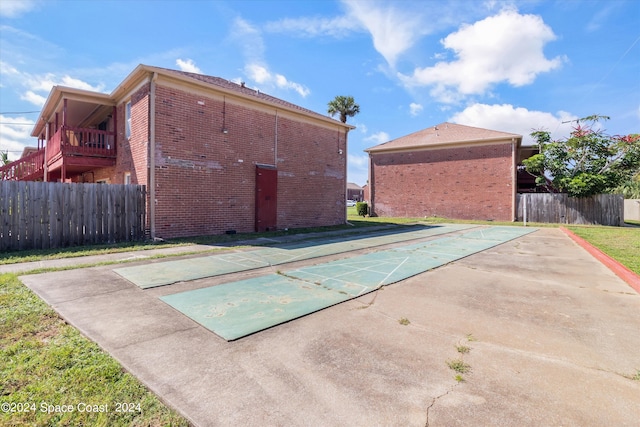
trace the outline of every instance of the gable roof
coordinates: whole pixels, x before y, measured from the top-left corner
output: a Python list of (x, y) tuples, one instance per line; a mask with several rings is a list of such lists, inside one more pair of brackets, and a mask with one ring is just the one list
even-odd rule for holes
[(73, 97), (78, 100), (84, 100), (98, 104), (115, 105), (142, 83), (151, 81), (156, 74), (220, 92), (259, 103), (306, 116), (316, 120), (320, 120), (327, 124), (339, 126), (351, 131), (355, 126), (335, 120), (327, 115), (321, 114), (240, 84), (218, 77), (140, 64), (109, 94), (60, 86), (54, 86), (51, 91), (36, 123), (32, 132), (32, 136), (36, 136), (41, 133), (48, 118), (58, 109), (61, 101), (65, 97)]
[(518, 147), (521, 143), (522, 139), (522, 135), (515, 134), (445, 122), (434, 126), (430, 127), (396, 139), (369, 148), (363, 151), (371, 153), (390, 151), (408, 151), (420, 149), (437, 148), (449, 146), (454, 146), (480, 144), (484, 144), (494, 142), (517, 142)]
[[(130, 80), (135, 81), (136, 75), (146, 75), (155, 73), (174, 78), (179, 80), (206, 87), (225, 93), (256, 102), (269, 105), (317, 119), (349, 129), (354, 129), (355, 126), (341, 122), (326, 115), (321, 114), (267, 94), (258, 90), (218, 77), (140, 64), (127, 78), (123, 83)], [(111, 95), (115, 97), (119, 88), (116, 88)]]

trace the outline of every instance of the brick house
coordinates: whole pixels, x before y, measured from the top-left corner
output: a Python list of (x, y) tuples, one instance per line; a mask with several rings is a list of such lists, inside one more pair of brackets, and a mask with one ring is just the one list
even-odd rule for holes
[[(114, 184), (141, 184), (147, 187), (148, 226), (152, 237), (168, 238), (229, 232), (244, 232), (340, 224), (345, 222), (347, 135), (352, 126), (236, 83), (215, 77), (143, 65), (139, 65), (110, 95), (57, 86), (52, 89), (32, 133), (39, 141), (37, 151), (15, 162), (24, 164), (4, 174), (17, 179), (74, 182), (100, 182)], [(15, 171), (30, 171), (20, 178)]]
[(347, 199), (359, 202), (363, 201), (363, 188), (356, 184), (349, 182), (351, 183), (347, 183)]
[(448, 218), (511, 221), (516, 219), (516, 197), (518, 186), (518, 164), (534, 152), (521, 146), (522, 136), (514, 134), (448, 123), (443, 123), (367, 149), (370, 161), (368, 194), (372, 215), (398, 217), (414, 217), (439, 216)]

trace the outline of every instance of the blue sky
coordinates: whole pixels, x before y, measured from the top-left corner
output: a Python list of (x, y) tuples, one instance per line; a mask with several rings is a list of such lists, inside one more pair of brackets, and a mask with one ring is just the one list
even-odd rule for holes
[(547, 129), (556, 139), (568, 135), (571, 124), (564, 122), (596, 113), (612, 117), (603, 125), (609, 134), (640, 133), (640, 0), (577, 1), (385, 0), (247, 1), (3, 0), (0, 4), (0, 151), (9, 151), (9, 158), (17, 158), (25, 146), (37, 143), (28, 135), (53, 84), (110, 93), (139, 63), (202, 73), (236, 81), (320, 113), (326, 113), (327, 103), (337, 95), (353, 95), (362, 112), (348, 122), (358, 127), (349, 133), (348, 180), (364, 186), (367, 179), (367, 156), (364, 149), (446, 121), (525, 135), (525, 145), (532, 130)]

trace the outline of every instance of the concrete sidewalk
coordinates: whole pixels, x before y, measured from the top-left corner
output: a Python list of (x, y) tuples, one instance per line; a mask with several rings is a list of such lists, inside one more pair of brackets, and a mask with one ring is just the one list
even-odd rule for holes
[[(640, 296), (558, 229), (542, 229), (534, 233), (417, 276), (356, 299), (230, 343), (203, 328), (157, 299), (161, 296), (274, 272), (272, 268), (142, 290), (120, 277), (108, 266), (24, 276), (20, 279), (43, 298), (69, 322), (109, 352), (162, 399), (198, 426), (254, 425), (479, 426), (571, 426), (636, 425), (640, 415), (640, 381), (630, 379), (640, 371)], [(471, 371), (457, 375), (446, 363), (460, 359)], [(327, 258), (290, 264), (289, 268), (332, 260)], [(458, 352), (463, 346), (469, 348), (468, 354)]]
[(14, 273), (18, 274), (39, 269), (50, 268), (61, 268), (81, 266), (88, 266), (100, 263), (126, 263), (148, 259), (159, 256), (171, 257), (231, 248), (235, 246), (259, 246), (300, 241), (321, 237), (347, 235), (385, 230), (390, 230), (407, 227), (394, 225), (369, 226), (365, 229), (361, 228), (323, 232), (303, 233), (275, 236), (268, 238), (262, 237), (251, 239), (240, 240), (226, 244), (212, 245), (197, 244), (154, 249), (139, 250), (105, 254), (46, 260), (9, 264), (0, 264), (0, 273)]

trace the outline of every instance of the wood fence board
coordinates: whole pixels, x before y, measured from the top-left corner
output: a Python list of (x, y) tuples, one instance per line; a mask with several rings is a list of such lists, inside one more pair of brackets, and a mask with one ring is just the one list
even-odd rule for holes
[(601, 194), (586, 198), (570, 198), (567, 194), (549, 193), (522, 193), (517, 196), (517, 216), (520, 221), (524, 220), (525, 210), (528, 222), (572, 224), (595, 224), (617, 226), (624, 225), (624, 201), (622, 195), (610, 194)]
[(99, 243), (137, 240), (144, 238), (146, 215), (146, 192), (144, 186), (95, 184), (52, 183), (17, 181), (0, 181), (0, 251), (51, 248)]

